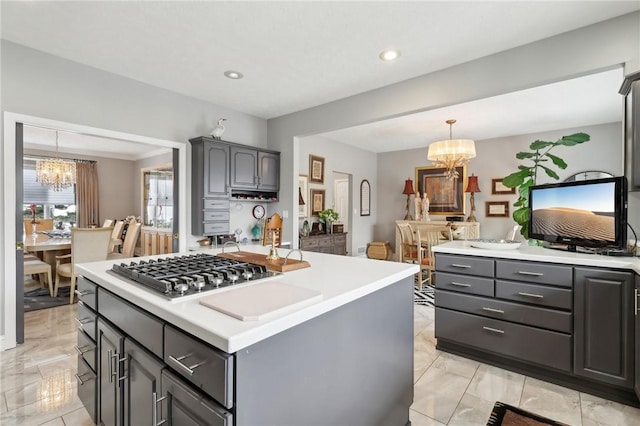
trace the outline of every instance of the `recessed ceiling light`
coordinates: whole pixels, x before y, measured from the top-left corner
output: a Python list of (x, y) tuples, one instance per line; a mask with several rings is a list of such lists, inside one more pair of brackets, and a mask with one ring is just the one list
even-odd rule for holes
[(400, 52), (399, 50), (391, 49), (387, 49), (383, 51), (379, 54), (379, 58), (383, 61), (387, 62), (392, 61), (396, 59), (400, 56)]
[(224, 71), (224, 75), (229, 78), (232, 79), (239, 79), (243, 78), (243, 74), (237, 71), (229, 70), (225, 72)]

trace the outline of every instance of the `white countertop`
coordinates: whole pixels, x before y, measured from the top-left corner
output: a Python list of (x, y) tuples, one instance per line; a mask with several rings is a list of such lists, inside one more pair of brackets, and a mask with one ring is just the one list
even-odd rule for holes
[(635, 271), (637, 275), (640, 274), (640, 258), (636, 257), (624, 257), (608, 256), (565, 251), (545, 248), (537, 246), (528, 246), (525, 240), (518, 249), (499, 250), (475, 248), (471, 246), (469, 241), (458, 240), (438, 245), (433, 247), (433, 251), (437, 253), (442, 253), (468, 255), (486, 257), (532, 261), (567, 264), (584, 266), (603, 267), (615, 269), (626, 269)]
[[(126, 300), (228, 353), (233, 353), (285, 330), (381, 289), (418, 272), (418, 266), (403, 263), (309, 252), (304, 252), (304, 258), (312, 267), (289, 272), (268, 280), (318, 291), (322, 293), (322, 299), (312, 304), (259, 321), (242, 321), (199, 304), (199, 299), (205, 296), (246, 286), (259, 285), (262, 281), (244, 284), (191, 296), (171, 302), (161, 295), (149, 291), (108, 271), (116, 261), (93, 262), (79, 265), (75, 268), (80, 274)], [(242, 246), (243, 250), (267, 254), (268, 249), (261, 246)], [(135, 260), (173, 256), (173, 254), (136, 258)], [(283, 258), (288, 253), (288, 249), (279, 249), (279, 253)], [(213, 249), (207, 252), (214, 254), (221, 250)], [(292, 253), (293, 258), (298, 259), (298, 253)]]

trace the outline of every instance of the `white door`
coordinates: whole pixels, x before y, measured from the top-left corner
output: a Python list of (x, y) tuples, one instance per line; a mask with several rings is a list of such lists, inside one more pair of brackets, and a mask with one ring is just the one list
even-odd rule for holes
[(345, 178), (334, 179), (334, 201), (335, 209), (339, 214), (339, 220), (344, 226), (344, 231), (348, 233), (349, 225), (349, 180)]

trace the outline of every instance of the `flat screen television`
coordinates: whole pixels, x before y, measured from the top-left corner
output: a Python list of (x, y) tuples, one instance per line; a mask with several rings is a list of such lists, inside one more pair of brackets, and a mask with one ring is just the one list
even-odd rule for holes
[(576, 247), (612, 249), (624, 249), (626, 245), (627, 215), (627, 181), (625, 177), (613, 177), (608, 178), (540, 185), (529, 187), (529, 238), (565, 245), (569, 251), (576, 251)]

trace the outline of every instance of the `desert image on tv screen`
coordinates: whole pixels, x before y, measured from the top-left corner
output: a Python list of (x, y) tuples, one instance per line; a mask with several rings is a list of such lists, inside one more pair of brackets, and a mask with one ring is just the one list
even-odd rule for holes
[(615, 191), (615, 182), (598, 184), (567, 187), (545, 188), (535, 190), (531, 200), (532, 217), (530, 225), (532, 233), (553, 236), (559, 236), (578, 239), (615, 242)]

